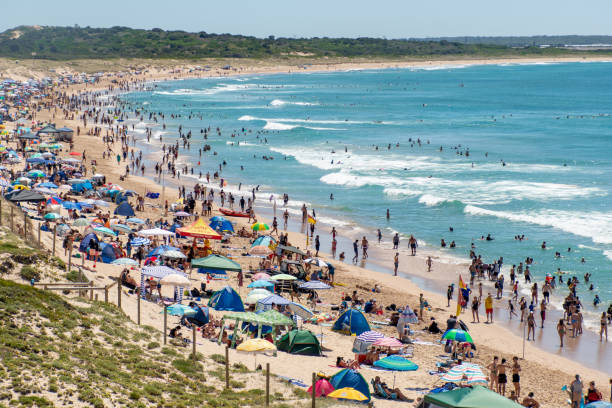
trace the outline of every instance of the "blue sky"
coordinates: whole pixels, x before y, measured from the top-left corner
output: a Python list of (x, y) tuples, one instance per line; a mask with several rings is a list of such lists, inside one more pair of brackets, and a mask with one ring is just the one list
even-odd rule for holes
[(612, 1), (608, 0), (516, 0), (510, 1), (488, 0), (304, 0), (216, 0), (105, 0), (101, 1), (89, 0), (5, 0), (1, 6), (0, 31), (19, 25), (73, 25), (107, 27), (118, 25), (141, 28), (181, 29), (187, 31), (205, 31), (211, 33), (227, 33), (266, 36), (270, 35), (296, 37), (327, 36), (331, 37), (346, 36), (350, 37), (365, 36), (396, 38), (438, 36), (576, 34), (612, 34)]

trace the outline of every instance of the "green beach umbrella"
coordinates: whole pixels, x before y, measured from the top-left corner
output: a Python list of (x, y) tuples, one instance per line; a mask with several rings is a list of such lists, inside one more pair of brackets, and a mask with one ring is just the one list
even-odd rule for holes
[(263, 231), (268, 230), (270, 229), (268, 225), (264, 223), (257, 222), (251, 226), (251, 229), (254, 231)]
[(397, 355), (392, 355), (381, 359), (374, 362), (374, 366), (380, 368), (396, 371), (415, 371), (418, 369), (418, 365), (409, 360)]
[(167, 313), (171, 315), (180, 316), (193, 316), (196, 314), (196, 310), (188, 306), (180, 304), (174, 304), (172, 305), (167, 307)]
[(72, 225), (76, 227), (84, 227), (89, 226), (92, 222), (91, 220), (84, 218), (79, 218), (75, 220)]
[(472, 338), (470, 334), (467, 332), (463, 330), (457, 329), (451, 329), (444, 333), (442, 337), (443, 340), (451, 340), (455, 341), (462, 342), (474, 343)]
[(240, 264), (232, 260), (225, 257), (218, 255), (214, 254), (207, 257), (195, 259), (191, 261), (192, 266), (200, 268), (222, 270), (239, 272), (243, 269)]
[(56, 213), (49, 213), (44, 216), (44, 219), (49, 220), (55, 220), (63, 218), (62, 216)]
[(94, 231), (98, 233), (105, 234), (103, 235), (115, 236), (117, 235), (114, 231), (106, 227), (98, 227), (94, 228)]
[(270, 278), (272, 280), (296, 280), (298, 279), (294, 276), (287, 274), (277, 274), (279, 275), (275, 275)]

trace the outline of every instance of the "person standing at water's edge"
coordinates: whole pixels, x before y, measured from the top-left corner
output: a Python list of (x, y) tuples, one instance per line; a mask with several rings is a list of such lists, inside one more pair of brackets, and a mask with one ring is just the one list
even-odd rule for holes
[(396, 253), (394, 257), (394, 276), (397, 276), (398, 272), (399, 260), (399, 253)]
[(429, 256), (426, 261), (426, 264), (428, 268), (428, 272), (431, 272), (432, 265), (432, 261), (431, 256)]
[(415, 236), (411, 235), (408, 243), (411, 251), (411, 255), (414, 256), (416, 255), (417, 241), (414, 237)]

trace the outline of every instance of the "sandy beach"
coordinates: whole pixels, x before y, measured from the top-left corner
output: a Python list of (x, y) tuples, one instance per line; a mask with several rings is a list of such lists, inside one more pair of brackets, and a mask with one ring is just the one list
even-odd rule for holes
[[(321, 251), (318, 256), (336, 265), (335, 282), (342, 284), (321, 293), (321, 310), (333, 313), (329, 306), (339, 303), (342, 295), (355, 291), (364, 299), (376, 298), (380, 305), (407, 304), (417, 309), (421, 292), (432, 307), (424, 312), (424, 322), (412, 326), (422, 344), (415, 344), (413, 361), (421, 367), (415, 372), (394, 374), (362, 367), (360, 371), (368, 381), (379, 375), (389, 384), (393, 383), (414, 400), (423, 397), (422, 389), (441, 385), (437, 376), (428, 374), (441, 359), (442, 345), (438, 344), (439, 337), (422, 331), (433, 316), (443, 328), (446, 320), (456, 310), (455, 299), (448, 308), (446, 298), (441, 292), (448, 282), (457, 282), (460, 275), (469, 280), (468, 264), (446, 263), (444, 259), (435, 258), (433, 272), (427, 272), (426, 257), (432, 254), (420, 253), (414, 257), (402, 250), (400, 277), (390, 275), (392, 251), (384, 246), (372, 245), (372, 260), (360, 265), (339, 262)], [(609, 343), (595, 345), (595, 336), (580, 339), (580, 344), (568, 338), (569, 353), (548, 351), (558, 339), (552, 328), (546, 332), (547, 340), (524, 343), (518, 325), (509, 326), (505, 318), (507, 297), (495, 303), (496, 324), (471, 324), (471, 313), (465, 311), (461, 318), (467, 323), (478, 347), (474, 362), (486, 367), (494, 355), (510, 359), (514, 356), (525, 357), (521, 361), (521, 397), (531, 390), (543, 407), (561, 407), (566, 405), (567, 394), (560, 390), (562, 386), (570, 383), (576, 373), (586, 381), (595, 381), (606, 400), (610, 399), (609, 380), (612, 375), (612, 361), (596, 369), (580, 360), (580, 350), (589, 349), (594, 352), (592, 359), (603, 356), (610, 358)], [(107, 72), (96, 84), (63, 84), (55, 87), (53, 92), (74, 95), (107, 91), (111, 86), (114, 91), (127, 91), (148, 82), (212, 76), (355, 70), (454, 65), (555, 63), (585, 61), (581, 58), (529, 59), (419, 61), (332, 62), (328, 63), (300, 61), (296, 63), (271, 65), (230, 61), (176, 63), (169, 60), (166, 67), (155, 67), (153, 63), (121, 61), (118, 65), (97, 63), (88, 67)], [(107, 180), (143, 195), (147, 192), (162, 192), (162, 187), (154, 181), (153, 169), (148, 169), (144, 177), (131, 175), (121, 181), (126, 163), (102, 158), (104, 145), (100, 137), (86, 134), (96, 125), (85, 125), (77, 116), (72, 121), (58, 109), (48, 108), (35, 113), (34, 120), (80, 129), (80, 135), (74, 138), (74, 151), (87, 153), (87, 167), (92, 159), (97, 162), (96, 172), (107, 176)], [(321, 336), (323, 346), (328, 350), (325, 357), (315, 358), (279, 353), (277, 357), (258, 357), (257, 363), (270, 362), (273, 373), (299, 379), (307, 383), (313, 371), (333, 374), (339, 369), (333, 367), (337, 356), (352, 358), (351, 348), (354, 338), (336, 333), (326, 326), (308, 324), (306, 328)], [(84, 71), (88, 63), (75, 62), (70, 65), (22, 61), (17, 64), (0, 59), (1, 78), (23, 79), (50, 76), (49, 68), (54, 69), (53, 74)], [(94, 271), (91, 261), (85, 261), (87, 278), (106, 285), (122, 271), (120, 267), (99, 263)], [(248, 269), (255, 265), (254, 259), (240, 256), (250, 244), (246, 238), (232, 238), (232, 250), (214, 243), (213, 249), (230, 255)], [(163, 326), (160, 305), (147, 302), (143, 305), (142, 322), (161, 330)], [(288, 231), (290, 244), (306, 250), (306, 238), (298, 220), (291, 220)], [(136, 213), (141, 218), (158, 219), (163, 216), (162, 201), (145, 199), (145, 212)], [(127, 315), (136, 320), (137, 297), (126, 292), (121, 307)], [(223, 353), (223, 347), (201, 338), (198, 343), (198, 350), (206, 354)], [(229, 281), (209, 281), (208, 288), (219, 289), (228, 284), (238, 289), (237, 278), (231, 274)], [(229, 357), (250, 367), (254, 364), (253, 357), (240, 354), (232, 350)], [(255, 210), (259, 221), (271, 222), (270, 208), (259, 209), (256, 201)], [(168, 184), (163, 192), (169, 203), (178, 198), (178, 191)], [(375, 399), (375, 407), (390, 407), (407, 405), (403, 403)], [(395, 328), (381, 323), (376, 329), (388, 335), (397, 335)], [(198, 287), (207, 277), (192, 273), (192, 287)], [(47, 249), (51, 247), (52, 234), (43, 233), (43, 241)], [(243, 219), (231, 219), (237, 221), (236, 230), (250, 225)], [(386, 312), (374, 320), (383, 322), (391, 315)], [(370, 292), (376, 284), (381, 288), (379, 293)], [(184, 187), (190, 191), (194, 184), (185, 182)], [(244, 297), (249, 289), (241, 287), (240, 294)], [(608, 61), (604, 58), (589, 58), (589, 61)], [(207, 71), (197, 68), (204, 65), (211, 65)], [(233, 69), (225, 70), (220, 67), (230, 64)], [(212, 215), (219, 215), (216, 205)], [(223, 313), (213, 312), (216, 319)], [(325, 241), (323, 248), (330, 247)], [(61, 250), (60, 256), (67, 261)]]

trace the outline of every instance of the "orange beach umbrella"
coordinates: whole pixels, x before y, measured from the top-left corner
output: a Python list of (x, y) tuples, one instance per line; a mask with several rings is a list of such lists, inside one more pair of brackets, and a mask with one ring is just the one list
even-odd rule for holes
[(223, 237), (213, 230), (202, 218), (198, 218), (195, 222), (188, 226), (181, 228), (177, 228), (176, 231), (179, 235), (205, 239), (215, 239), (219, 240)]

